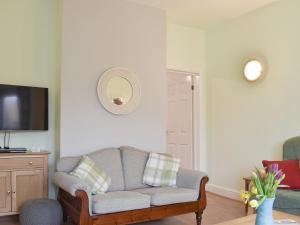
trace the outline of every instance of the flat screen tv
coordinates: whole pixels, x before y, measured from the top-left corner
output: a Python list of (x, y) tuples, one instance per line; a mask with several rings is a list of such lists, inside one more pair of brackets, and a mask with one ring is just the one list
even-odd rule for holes
[(48, 130), (48, 89), (46, 88), (32, 87), (24, 86), (8, 85), (0, 84), (0, 130), (5, 131), (25, 131), (44, 130)]

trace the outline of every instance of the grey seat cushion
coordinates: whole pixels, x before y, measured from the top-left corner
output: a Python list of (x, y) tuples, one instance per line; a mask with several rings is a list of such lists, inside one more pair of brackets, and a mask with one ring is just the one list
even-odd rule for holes
[(117, 212), (132, 210), (138, 209), (149, 208), (150, 206), (150, 196), (141, 194), (137, 192), (127, 191), (119, 191), (115, 192), (110, 192), (103, 194), (99, 194), (92, 197), (92, 203), (93, 213), (96, 214), (103, 214)]
[(142, 194), (148, 195), (151, 196), (151, 205), (158, 206), (172, 204), (185, 202), (196, 201), (199, 193), (196, 190), (183, 188), (169, 187), (157, 187), (153, 188), (147, 188), (134, 190)]
[(149, 152), (145, 152), (129, 146), (124, 146), (120, 147), (123, 165), (124, 170), (125, 190), (130, 190), (149, 187), (148, 185), (144, 185), (142, 182), (143, 178), (144, 170), (149, 157)]
[(276, 194), (276, 198), (274, 204), (274, 208), (285, 209), (296, 209), (296, 208), (300, 209), (300, 191), (288, 190), (278, 190)]
[[(94, 152), (87, 155), (95, 162), (97, 166), (101, 167), (110, 177), (112, 181), (108, 191), (121, 191), (125, 189), (123, 173), (123, 169), (121, 159), (120, 150), (115, 148), (108, 148), (100, 150)], [(79, 157), (65, 157), (58, 160), (57, 165), (57, 171), (60, 172), (66, 172), (68, 173), (72, 171), (78, 164), (81, 158), (81, 156), (77, 156)]]

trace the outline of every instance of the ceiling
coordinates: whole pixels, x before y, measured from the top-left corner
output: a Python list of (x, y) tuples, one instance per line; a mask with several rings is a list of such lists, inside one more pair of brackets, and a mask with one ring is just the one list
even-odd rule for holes
[(202, 28), (206, 28), (236, 17), (240, 16), (258, 8), (262, 7), (278, 0), (128, 0), (130, 1), (145, 5), (162, 9), (166, 10), (167, 14), (168, 23), (173, 23), (182, 25)]

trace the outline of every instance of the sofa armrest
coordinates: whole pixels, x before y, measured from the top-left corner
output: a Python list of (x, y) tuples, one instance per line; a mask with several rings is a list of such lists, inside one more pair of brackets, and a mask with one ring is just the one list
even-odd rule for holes
[(53, 183), (66, 192), (72, 196), (76, 198), (84, 199), (88, 202), (83, 203), (86, 204), (87, 210), (90, 215), (92, 215), (92, 195), (89, 187), (77, 177), (69, 175), (68, 173), (62, 172), (56, 172), (53, 177)]
[(86, 184), (76, 177), (74, 176), (72, 176), (64, 172), (56, 172), (53, 177), (53, 183), (55, 184), (60, 188), (67, 192), (73, 196), (76, 197), (76, 191), (78, 190), (82, 190), (86, 192), (88, 193), (86, 194), (90, 194), (90, 190)]
[(202, 178), (208, 177), (207, 176), (207, 174), (203, 172), (199, 171), (192, 170), (181, 168), (180, 168), (177, 174), (177, 186), (179, 187), (193, 189), (197, 191), (199, 191)]

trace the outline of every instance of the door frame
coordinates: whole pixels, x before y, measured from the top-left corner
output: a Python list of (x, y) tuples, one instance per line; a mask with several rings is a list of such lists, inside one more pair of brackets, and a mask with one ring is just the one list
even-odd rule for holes
[(166, 75), (167, 77), (169, 72), (174, 72), (186, 76), (190, 75), (192, 79), (193, 90), (192, 95), (192, 142), (193, 162), (193, 169), (200, 170), (200, 139), (199, 141), (200, 135), (200, 83), (200, 74), (196, 72), (181, 70), (175, 69), (168, 67), (167, 66), (167, 71)]

